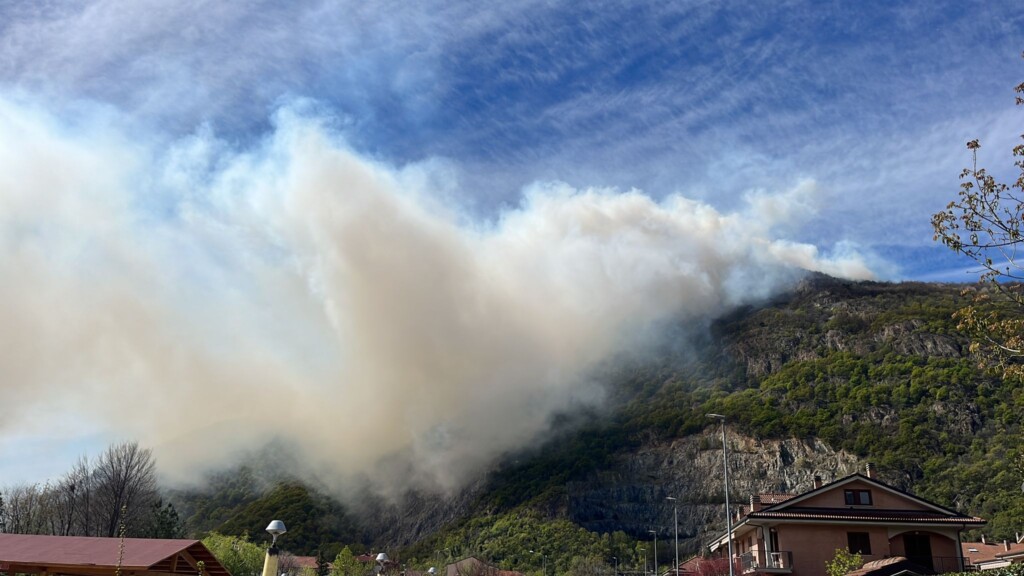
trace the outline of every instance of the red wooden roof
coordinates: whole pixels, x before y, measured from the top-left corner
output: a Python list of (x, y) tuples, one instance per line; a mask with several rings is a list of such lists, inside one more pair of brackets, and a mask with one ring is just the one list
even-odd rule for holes
[(211, 576), (229, 576), (231, 575), (199, 540), (125, 538), (123, 555), (121, 551), (121, 539), (110, 538), (9, 534), (0, 534), (0, 565), (8, 565), (22, 572), (39, 572), (74, 573), (93, 572), (99, 574), (117, 569), (119, 557), (121, 571), (161, 572), (171, 574), (196, 574), (194, 564), (198, 561), (204, 561), (205, 573)]

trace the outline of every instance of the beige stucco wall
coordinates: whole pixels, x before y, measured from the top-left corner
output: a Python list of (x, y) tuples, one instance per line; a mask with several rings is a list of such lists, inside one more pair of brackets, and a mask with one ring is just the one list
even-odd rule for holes
[[(864, 562), (886, 557), (904, 556), (902, 530), (883, 527), (860, 527), (849, 525), (790, 525), (777, 525), (780, 551), (792, 552), (793, 576), (819, 576), (824, 573), (826, 563), (833, 558), (837, 549), (846, 549), (848, 544), (847, 532), (868, 532), (872, 553), (864, 557)], [(957, 547), (955, 531), (937, 531), (912, 530), (908, 532), (930, 535), (933, 557), (955, 558), (957, 554)]]
[(853, 531), (869, 533), (872, 557), (890, 556), (888, 532), (885, 527), (864, 527), (813, 525), (782, 525), (777, 527), (780, 551), (792, 551), (793, 576), (819, 576), (825, 572), (825, 564), (833, 558), (837, 549), (846, 549), (848, 544), (847, 533)]
[(819, 507), (842, 508), (850, 507), (845, 503), (844, 490), (870, 490), (873, 504), (869, 506), (855, 506), (855, 508), (866, 509), (872, 509), (931, 510), (931, 509), (904, 496), (891, 493), (876, 486), (859, 481), (854, 481), (810, 498), (800, 501), (797, 505), (801, 507)]
[(952, 558), (959, 554), (955, 531), (943, 531), (909, 530), (903, 531), (894, 529), (890, 531), (890, 546), (892, 555), (906, 556), (904, 545), (903, 534), (927, 534), (930, 538), (932, 557)]

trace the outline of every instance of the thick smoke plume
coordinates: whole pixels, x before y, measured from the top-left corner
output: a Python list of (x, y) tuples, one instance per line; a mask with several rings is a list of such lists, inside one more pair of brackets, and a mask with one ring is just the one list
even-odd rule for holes
[(454, 489), (501, 454), (538, 440), (555, 412), (579, 402), (600, 402), (600, 391), (586, 381), (587, 370), (609, 355), (627, 351), (653, 327), (669, 319), (698, 320), (768, 295), (807, 270), (863, 279), (871, 273), (856, 255), (828, 258), (811, 246), (773, 237), (781, 225), (812, 214), (813, 182), (778, 195), (751, 195), (746, 209), (728, 214), (676, 195), (658, 202), (638, 191), (576, 189), (564, 184), (539, 184), (524, 192), (522, 203), (480, 223), (446, 201), (457, 187), (439, 163), (394, 168), (357, 154), (316, 121), (283, 110), (271, 135), (256, 149), (235, 151), (205, 132), (167, 146), (109, 125), (109, 118), (79, 120), (73, 129), (48, 114), (0, 99), (0, 358), (0, 406), (6, 407), (0, 431), (41, 429), (61, 420), (106, 436), (133, 437), (156, 449), (162, 473), (182, 479), (275, 437), (296, 444), (309, 467), (336, 481), (372, 472), (382, 458), (403, 453), (413, 464), (407, 485)]

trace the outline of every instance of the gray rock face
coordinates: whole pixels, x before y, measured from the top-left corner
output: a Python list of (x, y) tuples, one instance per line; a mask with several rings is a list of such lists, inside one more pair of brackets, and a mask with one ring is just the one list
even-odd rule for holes
[[(570, 519), (593, 531), (604, 532), (623, 530), (635, 536), (649, 538), (648, 530), (656, 530), (660, 540), (673, 538), (673, 504), (666, 497), (675, 496), (678, 500), (680, 551), (690, 552), (707, 543), (709, 536), (724, 530), (724, 491), (721, 438), (717, 430), (709, 429), (706, 433), (677, 440), (670, 443), (655, 444), (623, 457), (613, 469), (582, 482), (571, 483), (568, 487), (568, 515)], [(730, 498), (733, 510), (749, 505), (751, 495), (769, 492), (801, 492), (813, 488), (814, 475), (820, 475), (825, 483), (864, 469), (863, 463), (851, 454), (835, 451), (820, 441), (782, 440), (758, 440), (729, 432)], [(670, 544), (659, 550), (659, 557), (666, 561), (671, 555)]]
[[(658, 532), (660, 562), (670, 562), (673, 555), (673, 503), (665, 499), (672, 495), (678, 499), (680, 553), (691, 553), (724, 530), (723, 468), (720, 429), (710, 427), (705, 433), (667, 442), (656, 442), (623, 456), (610, 468), (582, 481), (569, 483), (563, 509), (549, 511), (552, 515), (565, 516), (591, 531), (606, 533), (621, 530), (637, 538), (649, 539), (652, 528)], [(812, 488), (815, 474), (828, 482), (864, 469), (864, 463), (849, 453), (834, 450), (818, 440), (760, 440), (744, 436), (730, 430), (728, 434), (730, 471), (730, 504), (734, 511), (749, 504), (751, 495), (769, 492), (802, 492)], [(375, 539), (400, 546), (417, 541), (467, 513), (483, 485), (478, 483), (455, 495), (407, 494), (401, 503), (377, 503), (375, 516), (365, 526)]]
[(957, 340), (951, 337), (923, 331), (924, 323), (919, 320), (910, 320), (885, 326), (874, 336), (877, 342), (889, 344), (896, 353), (912, 356), (941, 357), (953, 358), (962, 356), (961, 345)]

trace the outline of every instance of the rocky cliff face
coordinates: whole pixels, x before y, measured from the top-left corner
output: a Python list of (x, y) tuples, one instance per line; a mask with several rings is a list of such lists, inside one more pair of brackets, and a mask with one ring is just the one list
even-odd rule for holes
[[(553, 515), (566, 517), (591, 531), (605, 533), (621, 530), (637, 538), (650, 539), (649, 530), (657, 530), (659, 539), (673, 537), (673, 503), (665, 499), (671, 495), (678, 499), (680, 552), (692, 552), (707, 541), (708, 535), (724, 529), (724, 501), (721, 438), (718, 428), (710, 428), (704, 433), (668, 442), (652, 442), (637, 451), (621, 455), (613, 466), (581, 481), (568, 483), (564, 500), (548, 511)], [(759, 440), (728, 431), (731, 497), (733, 511), (749, 504), (750, 495), (768, 492), (801, 492), (812, 488), (815, 474), (828, 482), (864, 469), (864, 462), (849, 453), (834, 450), (818, 440)], [(480, 482), (454, 495), (409, 494), (399, 503), (376, 503), (373, 514), (360, 514), (373, 540), (391, 545), (405, 545), (419, 540), (474, 511), (474, 501), (486, 487)]]
[(718, 322), (718, 336), (725, 340), (724, 355), (744, 367), (748, 376), (759, 377), (774, 373), (789, 361), (815, 359), (832, 350), (864, 355), (883, 349), (904, 355), (928, 357), (959, 358), (966, 353), (964, 339), (933, 332), (910, 308), (896, 313), (907, 297), (920, 297), (949, 302), (958, 299), (957, 290), (945, 285), (862, 283), (846, 282), (830, 278), (813, 277), (766, 308), (741, 310)]
[[(607, 532), (619, 530), (648, 539), (650, 530), (655, 530), (660, 538), (673, 538), (673, 504), (665, 498), (673, 496), (678, 499), (680, 550), (691, 552), (707, 541), (708, 529), (715, 533), (724, 527), (724, 490), (721, 439), (716, 428), (703, 433), (667, 443), (653, 444), (621, 458), (614, 468), (568, 486), (567, 516), (592, 531)], [(835, 451), (819, 441), (783, 440), (758, 440), (730, 432), (728, 438), (730, 473), (730, 505), (735, 510), (749, 503), (750, 495), (768, 492), (799, 492), (812, 489), (815, 474), (827, 482), (863, 469), (863, 463), (851, 454)]]
[[(397, 547), (421, 541), (471, 518), (506, 513), (524, 505), (553, 517), (565, 517), (592, 531), (604, 534), (621, 530), (638, 539), (650, 540), (649, 529), (666, 541), (673, 536), (673, 504), (665, 498), (677, 497), (681, 552), (693, 552), (724, 529), (724, 500), (720, 430), (703, 419), (697, 398), (724, 397), (760, 383), (800, 360), (867, 358), (922, 367), (934, 358), (957, 359), (965, 356), (966, 342), (949, 323), (950, 312), (957, 307), (958, 288), (942, 285), (858, 283), (815, 277), (763, 307), (740, 310), (716, 322), (681, 354), (672, 346), (651, 360), (652, 367), (630, 365), (610, 377), (620, 382), (610, 395), (615, 401), (608, 414), (602, 414), (585, 440), (572, 445), (573, 429), (560, 439), (571, 448), (521, 456), (525, 464), (497, 470), (455, 494), (408, 493), (398, 502), (383, 501), (371, 491), (346, 503), (370, 543)], [(814, 438), (751, 438), (729, 429), (731, 503), (734, 510), (749, 503), (750, 495), (767, 492), (800, 492), (812, 488), (815, 474), (827, 482), (864, 469), (865, 460)], [(916, 440), (919, 430), (934, 452), (991, 428), (973, 396), (975, 389), (961, 382), (955, 394), (922, 394), (929, 381), (912, 386), (912, 373), (895, 370), (889, 378), (915, 399), (902, 407), (883, 398), (834, 414), (833, 440), (854, 429), (903, 431)], [(923, 452), (913, 478), (907, 471), (879, 470), (880, 479), (900, 488), (910, 488), (923, 477)], [(802, 402), (788, 401), (777, 405), (783, 414), (822, 412), (810, 391)], [(850, 384), (837, 375), (816, 381), (802, 386)], [(684, 396), (690, 390), (715, 390), (711, 395)], [(903, 422), (909, 406), (916, 410), (915, 422)], [(659, 547), (660, 560), (668, 560), (670, 546)], [(698, 418), (683, 423), (687, 410), (696, 411)], [(866, 389), (882, 385), (877, 379), (867, 378)], [(950, 380), (931, 380), (933, 386), (944, 387)], [(617, 419), (616, 406), (627, 416)], [(827, 371), (831, 363), (812, 368)], [(801, 435), (816, 433), (805, 427)], [(962, 382), (975, 377), (959, 375)]]
[[(957, 291), (947, 286), (919, 284), (854, 283), (816, 276), (764, 307), (740, 310), (716, 323), (702, 353), (720, 365), (734, 365), (754, 380), (773, 373), (792, 361), (817, 359), (837, 350), (859, 356), (884, 351), (906, 356), (956, 358), (964, 356), (964, 339), (937, 331), (920, 319), (913, 306), (954, 301)], [(721, 440), (718, 427), (710, 426), (700, 433), (667, 441), (653, 433), (635, 450), (617, 454), (610, 465), (565, 485), (563, 498), (541, 504), (551, 516), (563, 516), (594, 532), (605, 533), (621, 530), (636, 538), (650, 539), (649, 530), (655, 530), (660, 540), (673, 537), (673, 505), (666, 497), (677, 497), (681, 551), (692, 552), (725, 528)], [(731, 429), (729, 435), (731, 502), (733, 510), (747, 505), (752, 494), (768, 492), (801, 492), (812, 488), (815, 475), (828, 482), (864, 469), (866, 462), (847, 452), (837, 451), (819, 439), (763, 439), (746, 437)], [(388, 542), (403, 544), (416, 541), (467, 514), (488, 514), (474, 503), (478, 496), (487, 494), (487, 482), (480, 482), (459, 494), (445, 497), (411, 496), (404, 503), (381, 514), (371, 533)], [(936, 402), (933, 410), (944, 412), (942, 420), (959, 434), (970, 434), (981, 425), (972, 404)], [(898, 425), (896, 413), (890, 407), (869, 407), (866, 411), (841, 416), (838, 425), (865, 420), (887, 429)], [(880, 479), (906, 489), (909, 478), (881, 469)]]

